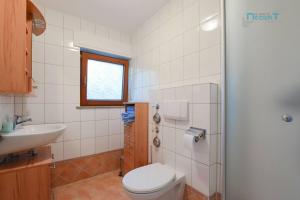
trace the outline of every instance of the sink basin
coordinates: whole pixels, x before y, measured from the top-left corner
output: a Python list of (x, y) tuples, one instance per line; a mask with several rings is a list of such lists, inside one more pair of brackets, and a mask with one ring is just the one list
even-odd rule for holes
[(2, 134), (0, 138), (0, 155), (2, 155), (17, 152), (26, 150), (34, 148), (41, 146), (46, 145), (54, 141), (61, 134), (62, 134), (66, 127), (64, 124), (43, 124), (41, 125), (34, 125), (22, 126), (14, 131), (8, 134)]

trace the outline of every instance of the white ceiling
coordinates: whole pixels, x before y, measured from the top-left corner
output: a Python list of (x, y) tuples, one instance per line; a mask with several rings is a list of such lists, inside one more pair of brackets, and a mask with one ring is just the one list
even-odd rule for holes
[(93, 21), (93, 22), (123, 31), (132, 32), (140, 25), (150, 17), (161, 7), (169, 0), (36, 0), (36, 2), (40, 3), (45, 6), (54, 9), (70, 14), (81, 17), (85, 19)]

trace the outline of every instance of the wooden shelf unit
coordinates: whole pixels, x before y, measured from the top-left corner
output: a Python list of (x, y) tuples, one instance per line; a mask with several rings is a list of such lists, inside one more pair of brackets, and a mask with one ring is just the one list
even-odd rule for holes
[(123, 168), (123, 173), (124, 175), (128, 172), (134, 169), (148, 164), (148, 103), (136, 102), (137, 103), (125, 103), (125, 112), (129, 106), (133, 106), (135, 111), (135, 121), (128, 124), (124, 124), (124, 145)]

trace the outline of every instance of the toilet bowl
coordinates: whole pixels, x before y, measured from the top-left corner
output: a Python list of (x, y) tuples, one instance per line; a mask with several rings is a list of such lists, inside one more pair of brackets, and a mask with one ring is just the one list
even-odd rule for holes
[(134, 200), (183, 200), (184, 189), (185, 185), (185, 174), (178, 172), (167, 166), (159, 163), (154, 163), (156, 164), (152, 164), (142, 167), (138, 168), (127, 173), (122, 180), (123, 186), (129, 197), (130, 197)]

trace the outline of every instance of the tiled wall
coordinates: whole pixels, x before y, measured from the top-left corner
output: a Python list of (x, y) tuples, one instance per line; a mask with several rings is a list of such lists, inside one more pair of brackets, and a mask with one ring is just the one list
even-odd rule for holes
[(3, 121), (6, 117), (6, 115), (12, 116), (14, 113), (14, 96), (10, 95), (0, 95), (0, 121)]
[[(194, 84), (190, 85), (174, 87), (170, 87), (165, 89), (154, 89), (149, 91), (149, 101), (153, 104), (151, 105), (159, 104), (160, 106), (159, 112), (162, 117), (162, 121), (159, 127), (160, 131), (158, 135), (162, 143), (161, 147), (157, 148), (152, 145), (152, 143), (149, 144), (152, 151), (152, 162), (162, 162), (181, 172), (185, 173), (186, 177), (186, 183), (194, 188), (206, 196), (212, 196), (216, 193), (217, 159), (218, 127), (217, 111), (218, 105), (218, 88), (216, 84)], [(189, 115), (188, 120), (167, 120), (164, 115), (165, 111), (164, 102), (174, 101), (172, 100), (179, 101), (183, 100), (189, 102)], [(207, 133), (206, 139), (194, 145), (191, 150), (186, 147), (184, 143), (184, 137), (185, 131), (190, 127), (194, 127), (206, 129)], [(152, 141), (156, 134), (153, 130), (154, 130), (155, 125), (150, 117), (149, 130), (151, 134), (149, 140)], [(153, 109), (150, 115), (154, 115), (155, 110)]]
[[(218, 116), (213, 123), (217, 123), (217, 130), (206, 140), (215, 143), (215, 151), (219, 150), (221, 134), (221, 84), (222, 46), (222, 13), (220, 0), (171, 0), (153, 16), (144, 23), (136, 32), (133, 37), (133, 41), (134, 57), (131, 62), (130, 71), (130, 90), (131, 100), (140, 101), (150, 101), (153, 105), (160, 102), (164, 97), (171, 98), (187, 98), (191, 96), (203, 97), (203, 91), (197, 89), (200, 83), (216, 83), (219, 89), (218, 94), (218, 100), (214, 104), (213, 109), (217, 110)], [(180, 146), (175, 139), (182, 143), (182, 139), (178, 137), (183, 135), (185, 127), (178, 122), (163, 122), (160, 128), (160, 134), (163, 144), (160, 153), (152, 147), (153, 152), (152, 157), (153, 160), (157, 159), (187, 173), (187, 183), (207, 196), (216, 191), (221, 191), (216, 183), (219, 178), (219, 172), (221, 168), (221, 160), (219, 154), (215, 162), (211, 163), (204, 162), (203, 158), (212, 159), (210, 151), (198, 152), (200, 154), (190, 159), (190, 154), (186, 155), (184, 150), (176, 151)], [(191, 115), (189, 123), (197, 124), (202, 127), (201, 120), (207, 117), (207, 108), (203, 107), (203, 104), (194, 104), (192, 100)], [(219, 27), (212, 31), (202, 31), (200, 24), (201, 21), (212, 15), (216, 15), (219, 20)], [(174, 139), (165, 141), (164, 136)]]
[(16, 97), (15, 102), (15, 113), (32, 116), (33, 124), (48, 123), (63, 123), (67, 125), (67, 129), (63, 136), (59, 138), (56, 142), (52, 144), (52, 149), (56, 161), (64, 160), (122, 148), (123, 144), (123, 134), (122, 123), (120, 119), (120, 114), (123, 108), (104, 108), (78, 109), (80, 101), (80, 53), (79, 49), (73, 46), (73, 37), (76, 30), (85, 31), (100, 37), (119, 42), (130, 43), (129, 35), (109, 28), (97, 25), (89, 21), (54, 10), (39, 6), (43, 10), (47, 21), (47, 28), (45, 33), (38, 37), (33, 37), (33, 79), (36, 81), (34, 85), (38, 86), (31, 95)]

